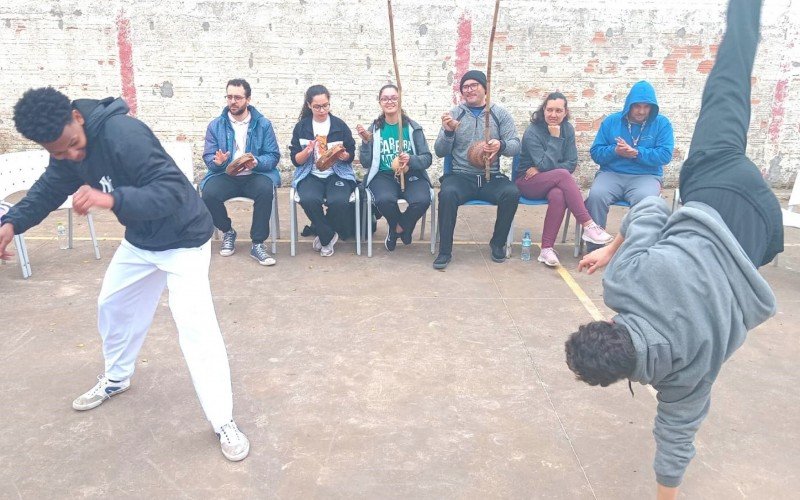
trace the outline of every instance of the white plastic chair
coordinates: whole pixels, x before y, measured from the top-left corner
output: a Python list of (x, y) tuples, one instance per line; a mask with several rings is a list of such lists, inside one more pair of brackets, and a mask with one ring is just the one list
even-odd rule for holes
[[(295, 188), (291, 187), (289, 193), (290, 215), (290, 255), (294, 257), (296, 254), (296, 245), (299, 237), (298, 230), (297, 207), (300, 203), (300, 198)], [(360, 199), (359, 186), (356, 186), (350, 196), (349, 203), (355, 203), (355, 225), (356, 251), (357, 255), (361, 255), (361, 214), (360, 209), (361, 203)]]
[[(366, 198), (365, 202), (366, 208), (366, 216), (362, 227), (366, 233), (367, 256), (372, 257), (373, 249), (372, 217), (374, 202), (374, 198), (370, 188), (365, 188)], [(429, 209), (431, 216), (431, 235), (430, 248), (431, 254), (435, 254), (435, 248), (436, 242), (435, 238), (436, 232), (435, 228), (436, 222), (436, 215), (435, 192), (433, 188), (430, 188), (430, 205)], [(424, 239), (425, 233), (426, 214), (424, 214), (420, 220), (420, 231), (419, 240)], [(408, 204), (405, 199), (399, 199), (397, 203), (404, 204)]]
[[(49, 163), (50, 155), (44, 150), (30, 150), (0, 155), (0, 200), (5, 200), (9, 195), (19, 192), (28, 190), (44, 172)], [(31, 267), (23, 235), (16, 235), (14, 239), (23, 275), (26, 279), (32, 275)], [(67, 227), (68, 233), (68, 248), (73, 248), (73, 231), (72, 196), (69, 196), (65, 202), (57, 209), (67, 210), (68, 223)], [(86, 216), (96, 259), (100, 259), (100, 254), (91, 213)], [(10, 207), (10, 203), (5, 203), (6, 207)]]
[[(167, 153), (171, 156), (181, 170), (187, 177), (195, 188), (199, 191), (199, 187), (194, 181), (194, 173), (193, 158), (191, 144), (186, 142), (163, 142), (162, 145)], [(271, 216), (269, 221), (270, 229), (270, 236), (273, 254), (277, 254), (277, 241), (280, 237), (280, 229), (277, 199), (277, 189), (273, 185), (273, 196)], [(235, 197), (225, 201), (243, 201), (253, 203), (252, 199), (245, 197)], [(214, 233), (214, 239), (220, 239), (219, 231), (215, 226)]]
[[(789, 199), (787, 209), (782, 209), (783, 227), (792, 227), (800, 229), (800, 212), (795, 211), (798, 206), (800, 206), (800, 172), (796, 176), (792, 191)], [(777, 255), (773, 261), (776, 266), (778, 265), (778, 257)]]

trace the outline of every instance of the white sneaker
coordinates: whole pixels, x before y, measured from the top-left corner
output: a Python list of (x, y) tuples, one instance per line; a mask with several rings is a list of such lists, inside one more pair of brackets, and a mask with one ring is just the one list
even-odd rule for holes
[(320, 252), (323, 247), (318, 236), (315, 236), (315, 237), (312, 243), (312, 247), (316, 252)]
[(338, 239), (338, 234), (334, 233), (333, 237), (329, 243), (321, 248), (320, 252), (321, 256), (326, 257), (331, 257), (334, 253), (334, 246)]
[(242, 460), (248, 456), (250, 448), (250, 444), (248, 439), (238, 428), (233, 420), (219, 428), (217, 434), (220, 439), (221, 450), (223, 454), (228, 460), (236, 462)]
[(560, 265), (560, 262), (558, 258), (556, 253), (553, 248), (543, 248), (540, 253), (537, 259), (539, 261), (550, 267), (556, 267)]
[(99, 375), (97, 384), (91, 389), (74, 400), (72, 405), (75, 410), (83, 411), (92, 409), (100, 405), (106, 400), (113, 396), (129, 389), (130, 385), (130, 378), (119, 382), (112, 382), (107, 379), (105, 375)]

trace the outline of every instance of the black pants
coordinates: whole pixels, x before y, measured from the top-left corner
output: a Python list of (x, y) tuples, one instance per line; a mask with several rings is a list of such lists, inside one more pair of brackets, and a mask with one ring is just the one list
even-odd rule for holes
[(489, 202), (497, 205), (497, 216), (492, 237), (490, 243), (496, 246), (504, 246), (519, 203), (520, 191), (505, 175), (493, 175), (491, 181), (487, 182), (484, 176), (451, 173), (440, 178), (441, 186), (439, 197), (439, 222), (440, 242), (439, 253), (448, 255), (452, 253), (453, 236), (457, 217), (458, 207), (470, 200), (477, 199)]
[(747, 134), (751, 111), (751, 75), (759, 37), (761, 0), (730, 0), (727, 15), (727, 31), (718, 50), (716, 61), (705, 85), (699, 117), (693, 135), (689, 155), (680, 172), (681, 198), (683, 202), (694, 201), (702, 202), (717, 210), (752, 262), (759, 267), (769, 262), (783, 250), (783, 235), (782, 216), (779, 203), (756, 166), (746, 155)]
[(257, 174), (238, 176), (220, 175), (210, 178), (205, 184), (202, 191), (202, 198), (211, 214), (214, 225), (220, 230), (227, 233), (231, 228), (231, 220), (228, 216), (224, 202), (229, 199), (240, 196), (250, 198), (254, 200), (250, 237), (253, 243), (262, 243), (269, 237), (269, 221), (271, 216), (273, 197), (273, 182), (268, 176)]
[[(404, 233), (413, 232), (417, 223), (430, 206), (430, 186), (426, 179), (410, 172), (405, 174), (405, 191), (401, 191), (399, 182), (390, 170), (377, 173), (370, 183), (369, 188), (374, 198), (374, 203), (380, 213), (387, 219), (390, 233), (394, 235), (397, 224), (401, 227)], [(398, 206), (398, 199), (404, 199), (409, 203), (405, 212), (401, 212)]]
[[(328, 178), (320, 178), (310, 174), (296, 185), (301, 206), (314, 227), (322, 245), (327, 245), (333, 237), (334, 233), (338, 233), (341, 238), (350, 238), (354, 233), (354, 206), (349, 200), (355, 186), (355, 182), (343, 179), (333, 173)], [(327, 206), (327, 213), (326, 213), (323, 206)]]

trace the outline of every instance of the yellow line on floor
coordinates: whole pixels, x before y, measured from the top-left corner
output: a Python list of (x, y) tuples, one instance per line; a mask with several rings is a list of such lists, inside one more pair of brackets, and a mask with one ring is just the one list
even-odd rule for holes
[(596, 321), (600, 321), (605, 319), (602, 313), (563, 266), (558, 266), (557, 270), (560, 276), (578, 299), (592, 318)]

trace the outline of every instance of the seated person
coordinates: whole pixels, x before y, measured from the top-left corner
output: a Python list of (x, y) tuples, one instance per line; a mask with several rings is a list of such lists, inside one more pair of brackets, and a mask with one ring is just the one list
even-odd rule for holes
[[(267, 252), (264, 242), (269, 236), (269, 221), (271, 216), (274, 186), (280, 186), (280, 175), (277, 168), (280, 157), (279, 148), (271, 122), (250, 104), (251, 88), (247, 81), (239, 78), (228, 81), (226, 89), (227, 105), (220, 116), (211, 121), (207, 128), (203, 158), (208, 170), (201, 184), (203, 200), (211, 214), (215, 227), (223, 232), (220, 256), (231, 256), (234, 252), (237, 233), (233, 228), (224, 203), (228, 199), (241, 196), (254, 199), (250, 236), (252, 241), (250, 254), (260, 265), (273, 266), (277, 261)], [(244, 170), (233, 175), (226, 175), (226, 167), (232, 162), (249, 153), (254, 159), (244, 164)]]
[[(357, 131), (363, 140), (360, 150), (360, 162), (367, 172), (364, 184), (372, 193), (377, 210), (387, 219), (389, 227), (384, 247), (389, 251), (395, 251), (398, 236), (405, 245), (412, 243), (412, 234), (417, 223), (430, 206), (430, 181), (427, 171), (433, 161), (421, 125), (409, 119), (403, 112), (402, 118), (403, 132), (403, 150), (398, 156), (398, 123), (400, 116), (400, 104), (398, 88), (391, 83), (383, 86), (379, 92), (378, 100), (382, 113), (367, 130), (358, 124)], [(405, 212), (400, 211), (397, 201), (402, 198), (409, 202)], [(401, 190), (398, 175), (404, 175), (404, 190)], [(396, 171), (393, 166), (394, 158), (399, 158)]]
[[(354, 231), (354, 208), (349, 200), (356, 185), (356, 181), (352, 165), (355, 149), (355, 142), (349, 127), (339, 118), (330, 113), (330, 93), (323, 85), (315, 85), (307, 88), (299, 121), (294, 128), (290, 149), (291, 160), (296, 167), (293, 182), (300, 199), (300, 204), (317, 233), (311, 247), (325, 258), (334, 255), (334, 246), (340, 237), (349, 237)], [(318, 161), (330, 150), (334, 153), (333, 148), (340, 149), (331, 166), (319, 166)]]
[[(600, 168), (592, 184), (586, 204), (590, 217), (599, 225), (605, 229), (609, 206), (618, 201), (624, 201), (633, 206), (646, 197), (660, 194), (663, 166), (669, 163), (672, 157), (674, 146), (673, 130), (670, 121), (660, 113), (653, 86), (645, 81), (639, 81), (631, 88), (622, 111), (612, 114), (603, 120), (590, 151), (591, 157)], [(586, 246), (591, 251), (598, 247), (590, 243)]]
[(473, 199), (480, 199), (497, 205), (497, 216), (490, 244), (490, 253), (493, 261), (501, 263), (506, 259), (506, 242), (519, 202), (519, 189), (500, 171), (499, 155), (513, 157), (519, 152), (520, 144), (513, 118), (508, 111), (495, 103), (491, 104), (489, 125), (490, 131), (490, 140), (484, 144), (482, 153), (490, 158), (490, 181), (486, 179), (484, 169), (472, 165), (468, 158), (468, 149), (475, 143), (484, 141), (487, 88), (487, 77), (482, 71), (472, 70), (464, 74), (459, 85), (464, 101), (442, 116), (442, 125), (434, 146), (438, 157), (452, 156), (452, 171), (442, 177), (439, 195), (439, 216), (440, 240), (439, 253), (433, 263), (434, 269), (444, 270), (452, 259), (453, 237), (459, 206)]
[(584, 204), (580, 189), (572, 176), (577, 164), (577, 152), (574, 129), (569, 122), (569, 111), (566, 98), (560, 91), (549, 94), (531, 118), (531, 123), (523, 135), (516, 184), (522, 195), (527, 198), (548, 200), (548, 206), (544, 221), (542, 237), (542, 247), (538, 260), (551, 268), (561, 264), (553, 247), (567, 208), (575, 215), (577, 221), (584, 226), (583, 240), (602, 245), (612, 241), (612, 236), (607, 233), (592, 220)]

